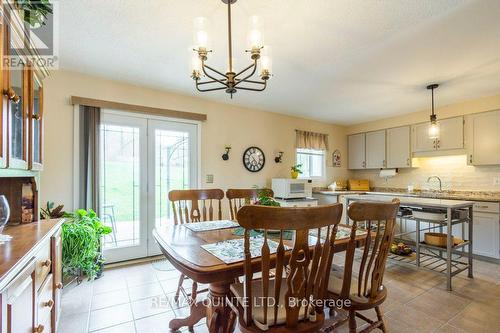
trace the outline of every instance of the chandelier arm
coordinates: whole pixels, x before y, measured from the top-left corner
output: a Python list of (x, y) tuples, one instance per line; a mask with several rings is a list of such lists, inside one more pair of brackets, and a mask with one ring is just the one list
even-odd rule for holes
[[(205, 67), (217, 73), (222, 75), (222, 74), (215, 70), (214, 70), (208, 66), (202, 65), (203, 73), (209, 78), (227, 87), (227, 85), (224, 81), (217, 79), (210, 75), (209, 75), (205, 69)], [(224, 75), (224, 76), (226, 79), (228, 78)]]
[(262, 81), (248, 80), (244, 80), (240, 79), (242, 80), (238, 80), (237, 79), (238, 83), (243, 82), (255, 84), (266, 85), (267, 83), (267, 81)]
[(206, 89), (200, 89), (197, 83), (196, 86), (196, 87), (199, 92), (207, 92), (219, 90), (224, 90), (227, 88), (225, 87), (212, 88)]
[[(227, 75), (226, 75), (211, 67), (207, 65), (203, 62), (202, 65), (202, 69), (204, 73), (204, 74), (208, 76), (207, 72), (206, 72), (205, 68), (210, 70), (220, 75), (225, 79), (227, 79)], [(212, 78), (212, 79), (217, 80), (217, 79)]]
[(237, 77), (253, 67), (254, 67), (254, 69), (251, 75), (249, 76), (251, 76), (255, 73), (256, 65), (256, 61), (235, 75), (235, 78), (237, 78)]
[(211, 81), (197, 82), (197, 85), (203, 85), (215, 83), (219, 83), (219, 81), (213, 80), (209, 80)]
[(245, 90), (253, 91), (257, 91), (258, 92), (263, 91), (265, 90), (267, 86), (267, 82), (264, 82), (264, 86), (261, 88), (256, 88), (242, 87), (238, 87), (238, 89)]

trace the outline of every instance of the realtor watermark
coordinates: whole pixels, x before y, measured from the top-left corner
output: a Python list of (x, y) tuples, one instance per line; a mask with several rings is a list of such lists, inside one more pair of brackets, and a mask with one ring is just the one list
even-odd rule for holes
[[(287, 307), (293, 308), (298, 307), (330, 308), (341, 309), (349, 308), (351, 305), (351, 299), (307, 299), (303, 298), (289, 297)], [(151, 308), (169, 308), (171, 304), (179, 308), (195, 305), (192, 299), (179, 298), (176, 302), (172, 297), (159, 296), (151, 298)], [(238, 303), (245, 307), (250, 306), (250, 298), (245, 298), (234, 297), (230, 298), (205, 298), (201, 303), (205, 306), (212, 306), (216, 307), (225, 306), (229, 303), (237, 304)], [(275, 306), (284, 307), (283, 299), (279, 305), (274, 297), (252, 297), (252, 307), (264, 307), (266, 304), (269, 309)]]
[[(10, 38), (3, 51), (3, 65), (5, 69), (14, 70), (21, 70), (28, 64), (40, 68), (44, 68), (48, 70), (54, 70), (59, 69), (59, 2), (55, 0), (45, 1), (29, 0), (30, 7), (18, 7), (9, 11), (7, 8), (14, 8), (11, 1), (1, 0), (4, 4), (1, 16), (5, 26), (10, 28), (9, 31)], [(7, 5), (8, 1), (11, 5)]]

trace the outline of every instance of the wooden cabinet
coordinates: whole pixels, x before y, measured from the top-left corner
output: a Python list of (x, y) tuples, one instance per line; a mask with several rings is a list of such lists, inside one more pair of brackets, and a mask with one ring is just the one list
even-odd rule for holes
[(470, 115), (467, 118), (467, 137), (468, 159), (468, 163), (472, 165), (500, 165), (500, 111), (494, 111)]
[(35, 273), (34, 275), (35, 266), (32, 260), (10, 283), (2, 294), (2, 300), (6, 299), (6, 314), (2, 316), (2, 323), (7, 333), (33, 333), (35, 326), (35, 313), (34, 306), (36, 297), (35, 290)]
[(417, 124), (412, 126), (412, 149), (414, 153), (420, 153), (440, 151), (447, 151), (460, 149), (464, 148), (464, 117), (455, 117), (453, 118), (444, 119), (439, 121), (439, 125), (440, 131), (439, 138), (435, 139), (429, 139), (428, 131), (430, 124), (429, 122)]
[(60, 229), (55, 235), (51, 237), (51, 254), (52, 258), (53, 292), (53, 296), (54, 304), (52, 314), (52, 331), (55, 332), (59, 322), (61, 310), (61, 300), (63, 283), (62, 282), (62, 246), (61, 229)]
[(386, 130), (379, 130), (381, 131), (368, 132), (365, 134), (366, 160), (366, 168), (370, 168), (374, 169), (379, 168), (386, 168)]
[(1, 58), (0, 65), (2, 96), (0, 112), (0, 168), (42, 170), (43, 120), (43, 97), (42, 80), (46, 71), (31, 65), (30, 60), (37, 64), (37, 55), (27, 53), (27, 51), (19, 51), (26, 42), (33, 43), (24, 36), (20, 37), (21, 32), (16, 29), (12, 29), (9, 24), (4, 22), (21, 21), (15, 12), (11, 10), (12, 3), (2, 2), (0, 9), (5, 16), (0, 31)]
[(401, 127), (387, 129), (386, 134), (386, 161), (387, 159), (386, 168), (404, 168), (411, 167), (411, 155), (410, 132), (410, 126), (405, 126)]
[(48, 220), (50, 221), (37, 222), (27, 225), (8, 227), (6, 231), (14, 237), (5, 247), (1, 254), (3, 260), (0, 269), (0, 333), (17, 333), (56, 332), (60, 311), (60, 304), (62, 283), (62, 250), (60, 220)]
[(365, 145), (365, 132), (360, 134), (350, 135), (348, 137), (348, 169), (366, 169), (365, 150), (366, 152)]

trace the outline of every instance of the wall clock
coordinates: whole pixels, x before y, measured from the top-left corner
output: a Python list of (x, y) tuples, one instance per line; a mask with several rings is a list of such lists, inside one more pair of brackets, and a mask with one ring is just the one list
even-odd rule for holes
[(251, 172), (256, 172), (261, 171), (265, 164), (265, 156), (263, 152), (260, 148), (256, 147), (250, 147), (245, 150), (245, 151), (243, 155), (243, 163), (246, 169)]

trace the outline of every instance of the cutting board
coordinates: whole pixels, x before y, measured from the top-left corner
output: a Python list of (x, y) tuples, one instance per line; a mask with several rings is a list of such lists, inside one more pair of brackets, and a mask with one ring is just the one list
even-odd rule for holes
[(350, 179), (348, 180), (349, 188), (352, 191), (369, 191), (370, 189), (369, 184), (369, 180), (360, 180)]

